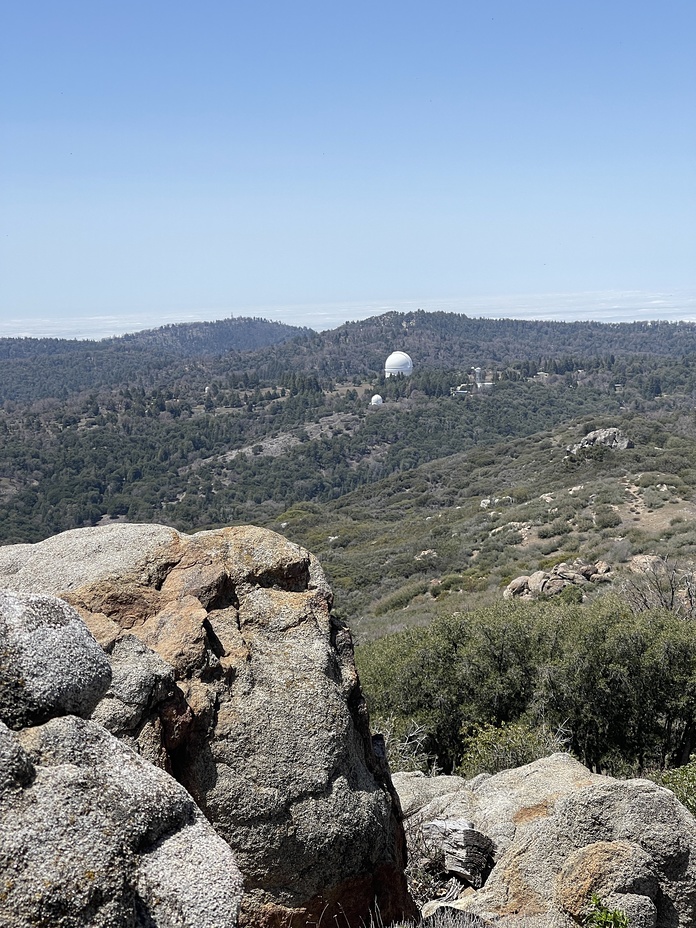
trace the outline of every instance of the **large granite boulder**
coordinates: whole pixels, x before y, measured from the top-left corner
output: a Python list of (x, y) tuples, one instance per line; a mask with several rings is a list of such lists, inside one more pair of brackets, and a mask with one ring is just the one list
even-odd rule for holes
[(512, 770), (453, 784), (450, 777), (442, 794), (416, 774), (395, 774), (394, 783), (409, 805), (408, 828), (416, 830), (429, 821), (469, 820), (474, 828), (494, 840), (496, 861), (483, 887), (476, 892), (464, 889), (456, 907), (483, 917), (505, 928), (576, 928), (583, 920), (594, 892), (610, 907), (621, 909), (629, 916), (631, 928), (692, 928), (696, 921), (696, 820), (669, 791), (643, 779), (619, 780), (594, 774), (568, 755), (558, 754)]
[(184, 788), (162, 770), (150, 764), (96, 723), (65, 712), (71, 710), (88, 713), (110, 684), (110, 669), (103, 653), (71, 606), (51, 597), (16, 597), (3, 592), (0, 599), (0, 928), (33, 928), (38, 925), (63, 925), (70, 928), (235, 928), (242, 889), (241, 877), (229, 847), (213, 830)]
[(290, 926), (340, 917), (358, 925), (378, 908), (384, 922), (416, 914), (404, 878), (405, 844), (398, 802), (385, 765), (373, 748), (366, 708), (356, 673), (349, 630), (331, 615), (331, 592), (317, 561), (306, 551), (272, 532), (245, 526), (187, 536), (162, 526), (117, 524), (68, 532), (41, 543), (0, 548), (0, 589), (53, 592), (73, 604), (112, 659), (113, 683), (93, 717), (181, 781), (234, 852), (246, 883), (241, 920), (257, 925)]

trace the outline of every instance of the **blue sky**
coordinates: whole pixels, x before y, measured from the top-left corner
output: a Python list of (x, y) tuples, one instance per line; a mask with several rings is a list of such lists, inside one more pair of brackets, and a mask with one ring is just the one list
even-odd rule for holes
[(637, 314), (661, 303), (687, 318), (695, 315), (696, 4), (689, 2), (491, 0), (487, 2), (361, 2), (234, 2), (6, 0), (0, 8), (0, 334), (109, 334), (177, 320), (255, 314), (321, 327), (392, 306), (451, 307), (475, 314), (524, 305), (524, 313), (597, 314), (612, 296)]

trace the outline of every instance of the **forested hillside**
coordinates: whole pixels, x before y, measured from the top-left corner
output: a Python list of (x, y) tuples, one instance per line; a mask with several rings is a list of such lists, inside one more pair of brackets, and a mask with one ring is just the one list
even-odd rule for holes
[(233, 351), (244, 352), (280, 343), (307, 331), (303, 329), (261, 319), (239, 317), (219, 321), (172, 325), (158, 329), (96, 341), (47, 338), (0, 338), (0, 403), (9, 400), (25, 402), (46, 398), (66, 399), (75, 392), (88, 389), (116, 387), (125, 384), (154, 385), (162, 378), (174, 378), (183, 361), (219, 356)]
[[(35, 541), (66, 529), (116, 520), (160, 522), (188, 532), (247, 521), (273, 528), (318, 554), (334, 590), (336, 615), (348, 620), (357, 640), (360, 669), (371, 705), (389, 736), (392, 763), (427, 769), (434, 763), (470, 776), (569, 748), (594, 769), (633, 774), (685, 763), (696, 744), (696, 571), (696, 326), (681, 324), (524, 323), (421, 313), (387, 315), (320, 334), (251, 319), (172, 328), (101, 342), (11, 339), (0, 342), (0, 543)], [(410, 352), (415, 373), (385, 380), (381, 366), (393, 348)], [(581, 579), (555, 582), (557, 595), (539, 605), (524, 578), (550, 576)], [(696, 807), (688, 765), (660, 776)], [(502, 601), (507, 585), (526, 592), (530, 602)], [(593, 440), (599, 429), (618, 437), (616, 443)], [(385, 402), (370, 405), (376, 391)]]

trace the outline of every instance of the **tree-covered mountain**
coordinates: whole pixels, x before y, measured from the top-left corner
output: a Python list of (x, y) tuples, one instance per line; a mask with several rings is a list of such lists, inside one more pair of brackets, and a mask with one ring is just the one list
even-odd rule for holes
[[(321, 334), (266, 327), (261, 320), (234, 320), (195, 327), (172, 327), (104, 343), (44, 342), (42, 351), (0, 360), (3, 402), (0, 414), (0, 543), (34, 541), (66, 529), (110, 519), (165, 522), (185, 531), (249, 521), (276, 528), (320, 554), (336, 591), (338, 606), (364, 638), (403, 624), (419, 624), (473, 595), (491, 595), (512, 576), (556, 558), (610, 554), (618, 562), (644, 550), (691, 550), (688, 509), (696, 475), (696, 354), (687, 354), (694, 326), (665, 324), (616, 326), (476, 320), (442, 314), (415, 313), (380, 317)], [(620, 456), (596, 451), (572, 462), (564, 448), (600, 425), (620, 427), (635, 444)], [(407, 348), (416, 362), (413, 377), (384, 379), (381, 368), (389, 349)], [(228, 343), (288, 335), (287, 343), (219, 352), (214, 346)], [(490, 387), (478, 393), (470, 369), (480, 363)], [(482, 512), (481, 501), (509, 497), (505, 505)], [(378, 390), (386, 402), (371, 408), (370, 397)], [(469, 392), (452, 397), (451, 388), (465, 382)], [(19, 355), (29, 343), (16, 339)]]
[(183, 362), (215, 357), (232, 352), (246, 352), (260, 349), (286, 341), (304, 333), (308, 330), (258, 318), (233, 317), (225, 320), (170, 325), (133, 334), (99, 340), (88, 340), (45, 338), (0, 338), (0, 403), (8, 399), (23, 402), (52, 397), (64, 399), (73, 393), (83, 390), (137, 383), (153, 384), (161, 378), (175, 377)]
[(392, 312), (321, 333), (260, 319), (233, 318), (216, 322), (182, 324), (98, 341), (50, 339), (0, 338), (0, 403), (9, 399), (24, 403), (44, 398), (64, 399), (80, 391), (127, 386), (147, 390), (157, 386), (168, 389), (187, 380), (195, 382), (197, 372), (210, 379), (246, 375), (256, 382), (273, 383), (293, 373), (312, 374), (325, 386), (334, 380), (369, 379), (380, 376), (386, 356), (397, 347), (412, 354), (417, 371), (448, 372), (448, 379), (462, 378), (474, 365), (500, 369), (517, 368), (525, 377), (540, 371), (562, 373), (600, 364), (611, 365), (629, 357), (678, 358), (696, 353), (696, 325), (691, 323), (648, 322), (616, 324), (479, 319), (459, 314), (418, 311), (404, 314)]

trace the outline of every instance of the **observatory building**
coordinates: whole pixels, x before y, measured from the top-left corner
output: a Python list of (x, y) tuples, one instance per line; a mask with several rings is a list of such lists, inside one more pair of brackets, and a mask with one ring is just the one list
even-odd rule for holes
[(377, 394), (372, 396), (370, 406), (379, 406), (383, 405), (383, 399), (381, 395)]
[(385, 366), (385, 378), (399, 374), (406, 376), (410, 376), (413, 371), (413, 363), (411, 357), (403, 351), (395, 351), (386, 359)]

